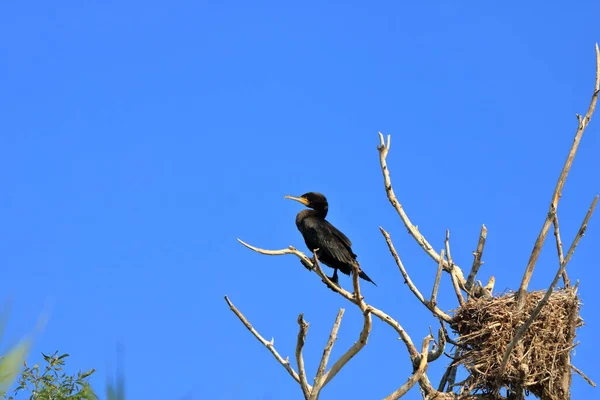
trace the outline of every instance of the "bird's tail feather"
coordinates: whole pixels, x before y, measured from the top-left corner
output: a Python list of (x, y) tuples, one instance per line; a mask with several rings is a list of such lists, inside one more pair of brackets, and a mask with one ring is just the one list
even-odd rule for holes
[(365, 280), (372, 283), (373, 285), (377, 286), (375, 282), (363, 271), (361, 270), (359, 273), (359, 277), (360, 277)]

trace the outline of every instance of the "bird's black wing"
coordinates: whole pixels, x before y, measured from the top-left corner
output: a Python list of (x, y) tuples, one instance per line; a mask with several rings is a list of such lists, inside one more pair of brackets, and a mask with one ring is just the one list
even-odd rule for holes
[(321, 253), (325, 253), (326, 258), (332, 258), (341, 263), (354, 264), (356, 256), (352, 251), (350, 239), (326, 220), (319, 219), (307, 218), (304, 222), (304, 226), (306, 230), (306, 238), (310, 243), (309, 247), (319, 248)]
[(328, 225), (328, 228), (337, 238), (341, 240), (348, 249), (349, 250), (351, 250), (352, 243), (350, 239), (343, 233), (330, 223), (326, 220), (323, 220), (324, 224)]

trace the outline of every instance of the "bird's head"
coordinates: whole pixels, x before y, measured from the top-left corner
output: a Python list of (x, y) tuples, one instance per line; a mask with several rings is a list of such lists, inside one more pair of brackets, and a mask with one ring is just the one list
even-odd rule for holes
[(319, 211), (323, 211), (327, 212), (328, 207), (328, 203), (326, 198), (323, 194), (315, 192), (308, 192), (298, 197), (292, 196), (286, 196), (283, 198), (294, 200), (299, 202), (308, 207)]

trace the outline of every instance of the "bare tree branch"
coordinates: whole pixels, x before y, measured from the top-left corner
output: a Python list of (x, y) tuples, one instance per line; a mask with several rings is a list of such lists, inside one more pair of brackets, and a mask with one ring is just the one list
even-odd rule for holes
[[(419, 231), (417, 226), (413, 225), (400, 202), (398, 200), (393, 189), (389, 171), (386, 160), (391, 144), (391, 136), (387, 135), (387, 144), (384, 138), (383, 134), (379, 132), (380, 143), (377, 147), (380, 157), (380, 163), (383, 176), (385, 189), (388, 199), (400, 217), (405, 226), (408, 230), (410, 234), (424, 251), (438, 264), (440, 263), (440, 256), (433, 248), (429, 242)], [(450, 273), (454, 270), (458, 286), (467, 293), (466, 282), (462, 269), (457, 265), (449, 261), (442, 259), (444, 270)], [(477, 294), (484, 295), (487, 293), (478, 287)]]
[(341, 321), (345, 311), (343, 308), (340, 308), (337, 315), (331, 331), (329, 337), (328, 341), (324, 349), (322, 358), (321, 359), (314, 382), (313, 390), (317, 391), (321, 389), (322, 378), (324, 374), (332, 349), (334, 344), (337, 339), (337, 335), (340, 327)]
[(586, 214), (577, 234), (570, 247), (564, 260), (566, 266), (570, 261), (579, 242), (586, 232), (588, 223), (594, 211), (598, 201), (598, 195), (596, 195), (593, 200)]
[(365, 303), (360, 291), (359, 274), (359, 268), (357, 263), (353, 267), (352, 281), (353, 280), (355, 302), (363, 314), (364, 319), (363, 328), (360, 333), (358, 341), (344, 354), (333, 365), (330, 370), (325, 373), (323, 377), (323, 383), (322, 387), (326, 386), (346, 364), (351, 359), (367, 344), (368, 338), (372, 327), (371, 310)]
[[(387, 135), (387, 143), (385, 142), (383, 134), (379, 131), (380, 144), (377, 148), (380, 155), (380, 164), (383, 175), (385, 188), (388, 199), (392, 205), (396, 210), (405, 226), (411, 235), (421, 247), (436, 263), (440, 263), (439, 255), (433, 248), (429, 242), (419, 231), (417, 226), (413, 225), (396, 196), (393, 189), (389, 172), (386, 160), (391, 144), (391, 136)], [(457, 265), (458, 271), (457, 275), (463, 284), (465, 280), (462, 271)], [(444, 269), (448, 272), (450, 272), (450, 264), (444, 260)]]
[[(553, 221), (554, 229), (554, 233), (556, 244), (559, 262), (560, 266), (564, 262), (564, 258), (562, 241), (561, 237), (560, 232), (558, 217), (557, 213), (555, 213)], [(570, 284), (566, 270), (563, 270), (562, 277), (565, 288), (569, 288)]]
[(460, 306), (464, 305), (464, 299), (463, 297), (460, 289), (456, 272), (453, 268), (450, 274), (452, 282), (456, 296)]
[(427, 356), (428, 360), (428, 364), (438, 359), (443, 353), (446, 345), (446, 341), (445, 332), (443, 326), (443, 321), (439, 320), (442, 322), (442, 327), (438, 331), (438, 339), (435, 348), (430, 351)]
[(550, 226), (556, 213), (560, 196), (580, 143), (583, 134), (590, 121), (595, 110), (600, 90), (600, 49), (596, 43), (596, 75), (595, 86), (589, 107), (584, 118), (577, 114), (578, 122), (578, 128), (573, 143), (554, 190), (547, 215), (540, 232), (536, 240), (517, 294), (517, 300), (518, 308), (521, 309), (524, 304), (524, 298), (526, 294), (528, 285), (543, 245)]
[(384, 400), (396, 400), (400, 398), (406, 394), (421, 378), (425, 372), (427, 368), (428, 358), (427, 356), (429, 344), (433, 339), (432, 335), (428, 335), (423, 341), (420, 356), (420, 361), (418, 366), (412, 375), (402, 386), (392, 393), (384, 398)]
[(323, 377), (323, 383), (322, 387), (325, 387), (337, 374), (346, 364), (351, 359), (367, 344), (368, 337), (372, 328), (371, 313), (369, 307), (363, 312), (364, 320), (363, 329), (362, 329), (357, 342), (344, 354), (334, 364), (329, 371), (326, 372)]
[(560, 263), (559, 268), (550, 286), (547, 290), (544, 296), (538, 303), (528, 319), (516, 332), (515, 335), (507, 347), (505, 354), (504, 354), (501, 366), (499, 370), (498, 377), (502, 375), (506, 367), (511, 352), (537, 317), (548, 301), (563, 272), (565, 271), (566, 266), (572, 255), (578, 243), (584, 234), (589, 221), (597, 203), (598, 196), (596, 196), (591, 205), (570, 248), (566, 258)]
[(308, 399), (311, 393), (311, 389), (307, 381), (306, 372), (302, 352), (303, 347), (305, 343), (309, 325), (303, 318), (303, 312), (298, 317), (299, 331), (297, 340), (296, 353), (296, 357), (301, 388), (306, 399)]
[(443, 268), (443, 263), (441, 258), (438, 264), (438, 269), (436, 275), (432, 292), (431, 298), (429, 302), (434, 308), (437, 304), (437, 296)]
[(317, 274), (328, 287), (334, 291), (338, 293), (347, 300), (354, 304), (358, 304), (354, 295), (341, 287), (341, 286), (334, 284), (329, 278), (323, 271), (315, 249), (313, 253), (313, 261), (314, 259), (313, 266), (314, 270)]
[(571, 365), (571, 368), (584, 379), (587, 383), (593, 387), (596, 387), (596, 383), (594, 382), (588, 377), (580, 370), (573, 365)]
[(299, 376), (290, 364), (288, 358), (283, 359), (276, 350), (274, 346), (274, 338), (269, 342), (264, 339), (253, 327), (250, 323), (244, 316), (233, 304), (229, 299), (228, 296), (224, 296), (225, 300), (231, 309), (244, 325), (258, 340), (261, 343), (272, 353), (275, 358), (288, 372), (296, 382), (300, 383), (300, 379)]
[(446, 255), (447, 260), (450, 265), (453, 265), (453, 262), (450, 250), (450, 232), (448, 228), (446, 231), (445, 245)]
[(281, 255), (292, 254), (296, 255), (307, 269), (312, 270), (313, 264), (309, 257), (308, 257), (303, 253), (299, 251), (295, 248), (292, 245), (285, 249), (275, 250), (269, 250), (258, 248), (247, 243), (238, 238), (237, 240), (243, 245), (248, 248), (254, 251), (264, 255), (277, 256)]
[(473, 253), (474, 257), (474, 261), (468, 276), (465, 286), (467, 290), (471, 291), (473, 285), (477, 274), (480, 268), (484, 263), (481, 261), (486, 240), (487, 236), (487, 230), (486, 226), (482, 224), (477, 247), (476, 251)]
[[(256, 247), (248, 244), (239, 239), (237, 240), (244, 245), (244, 246), (258, 253), (268, 255), (286, 255), (291, 254), (297, 256), (303, 263), (306, 262), (305, 266), (309, 269), (314, 271), (328, 285), (332, 286), (333, 290), (352, 303), (357, 305), (355, 296), (342, 288), (333, 284), (324, 272), (323, 272), (317, 257), (314, 257), (315, 263), (302, 252), (291, 246), (287, 249), (275, 250), (269, 250)], [(401, 340), (405, 343), (411, 359), (418, 356), (419, 354), (410, 337), (398, 321), (393, 318), (383, 311), (371, 305), (369, 305), (372, 314), (393, 328), (399, 335)]]
[[(399, 257), (397, 252), (391, 240), (390, 234), (381, 227), (380, 226), (380, 230), (385, 238), (389, 249), (396, 262), (405, 281), (405, 282), (421, 303), (425, 305), (435, 315), (447, 322), (451, 322), (452, 318), (445, 312), (435, 305), (426, 300), (419, 290), (413, 283), (408, 274), (402, 262)], [(438, 257), (438, 263), (444, 263), (443, 257)]]

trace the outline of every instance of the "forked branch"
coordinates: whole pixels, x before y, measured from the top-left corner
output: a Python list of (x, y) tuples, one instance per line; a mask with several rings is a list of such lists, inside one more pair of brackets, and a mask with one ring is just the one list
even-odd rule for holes
[[(557, 212), (554, 216), (553, 224), (554, 228), (554, 234), (556, 243), (557, 251), (559, 262), (561, 265), (564, 261), (563, 245), (560, 233), (559, 222)], [(563, 279), (564, 287), (567, 288), (571, 285), (570, 284), (566, 270), (563, 270), (562, 279)]]
[[(405, 281), (409, 288), (421, 303), (425, 305), (432, 313), (446, 322), (452, 322), (452, 317), (435, 305), (435, 298), (433, 302), (426, 300), (422, 294), (412, 281), (409, 276), (393, 244), (389, 233), (380, 226), (380, 230), (385, 238), (386, 242), (391, 253)], [(443, 256), (438, 257), (439, 264), (443, 264)]]
[(277, 351), (274, 346), (274, 338), (270, 341), (265, 340), (256, 330), (245, 317), (233, 304), (229, 299), (228, 296), (224, 296), (225, 300), (231, 309), (249, 331), (255, 336), (258, 341), (262, 344), (272, 353), (275, 358), (288, 372), (296, 382), (300, 383), (300, 378), (298, 374), (289, 363), (289, 358), (283, 359)]
[[(302, 252), (291, 246), (285, 249), (275, 250), (269, 250), (256, 247), (237, 239), (242, 245), (258, 253), (272, 256), (285, 255), (294, 255), (299, 258), (306, 268), (316, 273), (324, 283), (347, 300), (361, 309), (364, 319), (363, 328), (359, 337), (359, 341), (354, 345), (333, 365), (329, 371), (323, 373), (320, 379), (315, 379), (315, 383), (311, 390), (311, 399), (316, 399), (320, 391), (359, 350), (363, 348), (370, 332), (372, 323), (370, 315), (372, 314), (390, 326), (396, 331), (406, 347), (412, 363), (421, 362), (421, 354), (414, 345), (411, 338), (398, 321), (374, 306), (366, 303), (360, 293), (360, 288), (358, 284), (358, 274), (353, 274), (354, 293), (349, 292), (333, 283), (323, 271), (315, 253), (312, 260)], [(418, 379), (420, 387), (429, 395), (434, 396), (440, 400), (447, 400), (451, 399), (446, 394), (437, 392), (432, 386), (425, 372)], [(330, 340), (326, 346), (317, 374), (317, 378), (320, 371), (324, 371), (326, 367), (326, 351), (330, 352), (329, 343), (333, 346), (334, 338), (337, 334), (342, 313), (340, 312), (332, 330)], [(440, 339), (439, 347), (426, 355), (429, 362), (434, 361), (442, 354), (445, 344), (445, 340)], [(294, 379), (300, 384), (300, 376), (294, 371)], [(443, 338), (443, 330), (438, 334)]]
[(476, 276), (480, 268), (483, 264), (482, 260), (483, 252), (487, 236), (487, 229), (485, 225), (482, 225), (476, 250), (473, 254), (474, 256), (474, 260), (469, 274), (466, 283), (466, 287), (470, 292), (475, 281)]
[(311, 389), (307, 381), (307, 379), (302, 350), (305, 343), (309, 325), (304, 319), (302, 312), (298, 317), (299, 332), (298, 334), (296, 350), (296, 357), (298, 368), (299, 382), (305, 398), (310, 397)]
[(504, 355), (502, 361), (498, 376), (501, 377), (507, 365), (511, 353), (534, 321), (538, 316), (543, 308), (547, 303), (553, 291), (564, 271), (577, 245), (585, 233), (589, 220), (593, 213), (598, 200), (598, 196), (596, 196), (586, 214), (577, 234), (570, 247), (566, 258), (561, 262), (553, 280), (551, 283), (544, 296), (538, 303), (528, 319), (516, 332), (515, 335), (507, 347)]
[(388, 396), (383, 399), (386, 400), (396, 400), (400, 398), (406, 394), (421, 378), (425, 372), (427, 368), (428, 362), (428, 358), (427, 356), (429, 344), (434, 338), (430, 335), (423, 339), (422, 346), (420, 356), (420, 361), (418, 366), (416, 369), (406, 382), (399, 388)]
[[(380, 165), (384, 180), (384, 185), (388, 199), (400, 217), (400, 218), (410, 234), (419, 245), (437, 264), (442, 263), (444, 271), (455, 275), (456, 286), (467, 293), (466, 281), (463, 270), (460, 267), (449, 260), (446, 260), (435, 251), (428, 240), (419, 232), (418, 227), (413, 224), (398, 199), (395, 193), (391, 182), (390, 173), (388, 168), (386, 159), (390, 149), (391, 143), (391, 136), (387, 135), (387, 143), (384, 139), (383, 133), (379, 132), (380, 143), (377, 147), (379, 153)], [(482, 288), (478, 288), (477, 295), (484, 295), (485, 293)]]
[[(398, 200), (393, 189), (386, 159), (391, 146), (391, 135), (387, 135), (387, 144), (384, 138), (383, 134), (379, 132), (380, 143), (378, 147), (381, 168), (383, 175), (385, 188), (388, 199), (397, 212), (408, 231), (421, 247), (436, 263), (436, 264), (440, 262), (440, 256), (433, 248), (428, 240), (421, 234), (416, 226), (412, 224), (402, 205)], [(444, 269), (448, 272), (450, 272), (450, 268), (449, 263), (444, 260)], [(461, 270), (461, 276), (464, 283), (464, 277)]]
[(338, 312), (334, 324), (330, 333), (328, 341), (324, 349), (323, 355), (320, 362), (314, 382), (314, 387), (313, 385), (315, 391), (320, 390), (323, 386), (323, 376), (325, 372), (330, 355), (334, 344), (337, 339), (337, 335), (339, 330), (342, 318), (345, 311), (342, 307)]
[(556, 214), (560, 197), (580, 143), (583, 134), (591, 119), (596, 107), (600, 90), (600, 49), (596, 43), (596, 76), (594, 89), (588, 109), (584, 117), (577, 115), (578, 125), (574, 140), (562, 170), (560, 174), (551, 199), (548, 212), (536, 241), (525, 270), (517, 295), (517, 300), (518, 308), (521, 309), (524, 304), (528, 285), (548, 232), (549, 228), (553, 221)]

